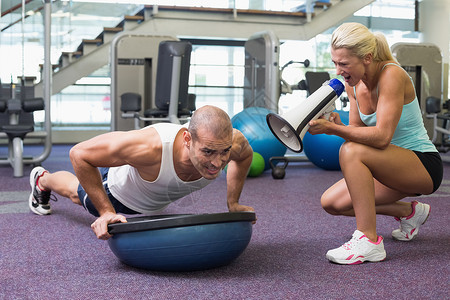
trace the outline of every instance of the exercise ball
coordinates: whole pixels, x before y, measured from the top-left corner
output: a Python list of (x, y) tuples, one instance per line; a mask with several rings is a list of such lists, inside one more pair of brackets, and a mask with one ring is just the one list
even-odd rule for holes
[(248, 177), (257, 177), (263, 173), (265, 168), (265, 164), (264, 159), (261, 154), (257, 153), (258, 152), (253, 152), (253, 156), (251, 165), (248, 172)]
[[(326, 170), (340, 170), (339, 157), (339, 152), (341, 145), (346, 141), (342, 138), (334, 135), (330, 135), (322, 134), (313, 135), (307, 132), (302, 140), (305, 154), (310, 161), (316, 166)], [(341, 120), (344, 124), (348, 125), (349, 120), (349, 116), (347, 111), (343, 111), (339, 110), (338, 112), (340, 116)]]
[(245, 249), (250, 241), (252, 233), (252, 222), (256, 220), (255, 213), (251, 212), (238, 212), (234, 213), (203, 214), (199, 215), (165, 215), (128, 218), (126, 223), (108, 224), (109, 233), (113, 236), (108, 240), (109, 247), (119, 260), (128, 265), (139, 268), (156, 271), (192, 271), (208, 269), (227, 265), (237, 258)]
[(231, 120), (234, 128), (242, 132), (245, 137), (246, 137), (254, 152), (259, 153), (264, 159), (265, 166), (264, 170), (270, 169), (269, 159), (274, 156), (284, 156), (287, 149), (272, 133), (267, 124), (266, 115), (273, 112), (265, 108), (259, 107), (249, 107), (234, 116)]

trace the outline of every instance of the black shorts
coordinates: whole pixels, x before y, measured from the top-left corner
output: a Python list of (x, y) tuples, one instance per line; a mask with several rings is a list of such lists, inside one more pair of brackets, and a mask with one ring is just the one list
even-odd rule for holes
[[(129, 208), (124, 205), (111, 194), (107, 184), (107, 180), (109, 168), (99, 168), (102, 178), (103, 186), (108, 197), (111, 203), (115, 209), (117, 213), (130, 214), (141, 214)], [(80, 183), (78, 187), (78, 195), (82, 205), (88, 212), (97, 217), (99, 217), (99, 214), (92, 202), (83, 188)]]
[(439, 152), (423, 152), (413, 151), (418, 157), (428, 172), (432, 180), (433, 184), (433, 193), (437, 190), (441, 184), (443, 177), (443, 164)]

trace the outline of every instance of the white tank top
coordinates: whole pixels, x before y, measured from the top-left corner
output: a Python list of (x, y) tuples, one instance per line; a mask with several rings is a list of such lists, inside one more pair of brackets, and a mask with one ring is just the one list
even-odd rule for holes
[(180, 179), (175, 171), (173, 161), (173, 145), (176, 135), (184, 126), (168, 123), (162, 123), (149, 126), (155, 128), (161, 138), (162, 146), (162, 157), (160, 171), (156, 180), (151, 182), (143, 179), (135, 168), (129, 165), (125, 165), (117, 167), (111, 167), (108, 173), (107, 183), (112, 195), (124, 205), (140, 213), (149, 213), (161, 210), (172, 202), (185, 196), (208, 185), (213, 180), (208, 180), (203, 177), (195, 181), (186, 182)]

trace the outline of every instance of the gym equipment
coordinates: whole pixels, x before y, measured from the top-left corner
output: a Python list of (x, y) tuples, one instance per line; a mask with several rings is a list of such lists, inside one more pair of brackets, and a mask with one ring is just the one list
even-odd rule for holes
[[(443, 103), (441, 102), (444, 98), (443, 91), (443, 82), (442, 77), (443, 61), (440, 48), (433, 44), (429, 43), (396, 43), (391, 48), (393, 55), (401, 65), (409, 74), (412, 78), (415, 84), (416, 92), (423, 115), (427, 117), (424, 118), (424, 124), (430, 137), (437, 135), (441, 135), (441, 140), (445, 141), (447, 137), (446, 133), (439, 130), (439, 128), (446, 129), (447, 123), (442, 126), (438, 126), (433, 117), (429, 116), (434, 114), (433, 112), (427, 113), (427, 99), (431, 97), (439, 99), (439, 110)], [(442, 160), (446, 162), (450, 160), (445, 156), (441, 156)], [(437, 136), (433, 139), (437, 140)]]
[[(140, 121), (134, 116), (143, 116), (145, 110), (157, 108), (156, 103), (157, 75), (157, 65), (159, 53), (159, 46), (162, 41), (180, 41), (176, 37), (165, 35), (132, 34), (127, 32), (123, 32), (116, 35), (116, 36), (111, 42), (110, 55), (111, 75), (111, 131), (136, 129), (136, 123), (140, 126)], [(141, 106), (139, 111), (132, 111), (126, 119), (122, 117), (123, 112), (120, 110), (121, 102), (121, 96), (126, 93), (134, 93), (140, 96), (142, 101)], [(172, 71), (175, 76), (177, 72), (173, 72), (172, 67), (180, 65), (176, 64), (169, 67)], [(171, 77), (166, 80), (171, 81)]]
[[(275, 179), (283, 179), (285, 176), (285, 170), (288, 165), (289, 161), (289, 160), (286, 156), (278, 157), (275, 156), (270, 158), (269, 162), (272, 169), (272, 177)], [(276, 163), (280, 160), (283, 164), (280, 166)]]
[(294, 61), (291, 60), (281, 67), (280, 74), (280, 78), (282, 86), (281, 87), (281, 93), (284, 94), (292, 94), (294, 89), (295, 90), (305, 90), (307, 89), (305, 80), (301, 80), (301, 81), (294, 85), (291, 85), (286, 82), (283, 78), (283, 73), (285, 69), (289, 66), (293, 64), (303, 64), (306, 69), (310, 64), (310, 62), (307, 58), (306, 60), (302, 62)]
[[(326, 170), (340, 170), (339, 157), (339, 151), (341, 146), (345, 140), (339, 136), (322, 134), (313, 135), (307, 132), (303, 139), (304, 151), (308, 159), (316, 166)], [(349, 115), (348, 111), (335, 111), (339, 113), (342, 122), (346, 125), (348, 125), (349, 119)]]
[(324, 83), (324, 84), (312, 94), (282, 116), (272, 113), (267, 114), (266, 119), (270, 129), (274, 135), (278, 139), (287, 147), (294, 152), (301, 152), (303, 149), (303, 145), (302, 140), (309, 127), (308, 123), (324, 115), (331, 113), (335, 108), (335, 101), (340, 96), (344, 89), (344, 85), (336, 78)]
[[(283, 90), (289, 92), (295, 89), (306, 90), (308, 96), (309, 96), (322, 86), (323, 83), (330, 80), (330, 76), (328, 72), (317, 72), (307, 71), (305, 74), (305, 79), (300, 81), (298, 84), (289, 88), (284, 87)], [(283, 179), (285, 176), (285, 170), (290, 162), (307, 162), (308, 158), (304, 155), (287, 155), (280, 157), (273, 157), (270, 159), (270, 163), (272, 170), (272, 177), (275, 179)], [(349, 99), (345, 97), (340, 97), (340, 101), (342, 102), (342, 106), (345, 107)], [(310, 61), (305, 61), (304, 64), (306, 68)], [(286, 83), (283, 83), (283, 87), (287, 85)], [(289, 63), (284, 66), (291, 64)]]
[(278, 103), (280, 95), (280, 74), (278, 62), (279, 60), (279, 48), (280, 44), (278, 39), (272, 31), (264, 31), (253, 34), (245, 43), (245, 60), (244, 95), (244, 109), (250, 107), (262, 107), (278, 113)]
[(140, 116), (141, 104), (141, 98), (140, 94), (127, 92), (121, 95), (121, 108), (123, 118), (134, 118), (135, 122), (135, 130), (140, 128), (140, 121), (148, 122), (163, 121), (179, 124), (181, 121), (187, 122), (195, 109), (195, 95), (188, 93), (188, 84), (190, 64), (190, 57), (192, 49), (191, 43), (180, 41), (162, 41), (159, 45), (155, 101), (156, 108), (152, 109), (148, 109), (144, 111), (144, 116)]
[(251, 165), (247, 176), (250, 177), (257, 177), (263, 173), (265, 169), (265, 164), (264, 159), (261, 154), (257, 153), (258, 152), (253, 152), (253, 156)]
[(234, 213), (221, 213), (193, 215), (189, 214), (179, 215), (165, 215), (128, 218), (127, 223), (117, 223), (108, 225), (109, 233), (113, 235), (108, 241), (109, 246), (113, 253), (124, 263), (134, 267), (157, 271), (193, 271), (214, 268), (229, 264), (241, 254), (249, 244), (252, 233), (252, 224), (256, 219), (254, 212), (236, 212)]
[[(447, 113), (441, 113), (441, 99), (433, 97), (428, 97), (426, 100), (426, 108), (427, 118), (433, 119), (433, 127), (434, 129), (431, 141), (435, 143), (439, 151), (444, 153), (448, 151), (450, 146), (449, 135), (450, 137), (450, 129), (449, 127), (450, 115), (448, 111), (450, 100), (446, 100), (443, 105), (443, 108), (447, 109)], [(441, 134), (441, 139), (440, 146), (437, 141), (438, 134)], [(439, 125), (439, 120), (442, 120), (442, 125)]]
[[(25, 163), (33, 163), (38, 161), (31, 159), (24, 159), (23, 154), (23, 140), (28, 134), (34, 131), (34, 120), (33, 111), (44, 110), (44, 99), (40, 98), (33, 98), (34, 88), (22, 85), (18, 91), (14, 83), (10, 85), (2, 85), (0, 89), (0, 132), (6, 134), (8, 141), (8, 157), (1, 160), (1, 164), (10, 164), (13, 168), (13, 173), (14, 177), (23, 177), (23, 167)], [(9, 96), (3, 95), (8, 93)]]
[(269, 158), (273, 156), (283, 156), (286, 151), (286, 147), (275, 138), (271, 132), (266, 122), (266, 115), (273, 112), (263, 107), (249, 107), (232, 117), (231, 121), (234, 128), (239, 130), (247, 139), (254, 152), (260, 153), (264, 159), (265, 166), (264, 171), (270, 168)]
[[(399, 63), (408, 73), (413, 79), (416, 90), (416, 92), (423, 115), (425, 116), (426, 112), (426, 99), (429, 97), (434, 97), (439, 99), (443, 99), (442, 72), (442, 57), (440, 49), (435, 45), (427, 43), (397, 43), (391, 46), (392, 53)], [(424, 117), (424, 124), (427, 130), (429, 136), (433, 136), (433, 121)]]
[[(13, 142), (6, 132), (0, 132), (0, 138), (8, 138), (8, 157), (4, 158), (0, 158), (0, 165), (12, 165), (14, 169), (14, 177), (23, 177), (23, 164), (37, 165), (47, 159), (51, 152), (52, 146), (52, 129), (50, 108), (51, 108), (52, 71), (51, 58), (51, 23), (52, 5), (51, 0), (44, 0), (44, 55), (44, 60), (42, 78), (44, 85), (43, 91), (44, 119), (43, 130), (36, 131), (32, 130), (26, 134), (26, 139), (37, 139), (43, 142), (44, 146), (42, 152), (38, 155), (30, 157), (23, 157), (23, 140)], [(34, 98), (34, 83), (22, 74), (21, 80), (21, 84), (17, 86), (11, 83), (11, 86), (0, 84), (1, 88), (0, 96), (2, 100), (6, 101), (9, 99), (29, 99)], [(12, 113), (11, 125), (15, 124), (17, 120), (17, 114)], [(31, 108), (25, 104), (24, 111)], [(5, 111), (7, 103), (3, 103)], [(23, 21), (24, 15), (21, 16)]]

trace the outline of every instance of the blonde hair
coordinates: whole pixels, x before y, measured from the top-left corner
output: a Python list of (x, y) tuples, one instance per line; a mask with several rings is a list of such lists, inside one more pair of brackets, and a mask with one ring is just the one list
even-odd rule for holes
[(370, 32), (367, 27), (359, 23), (344, 23), (335, 30), (332, 35), (331, 46), (334, 49), (345, 48), (350, 50), (353, 54), (362, 59), (368, 54), (371, 53), (374, 61), (384, 61), (395, 60), (395, 58), (393, 57), (386, 39), (383, 34)]

